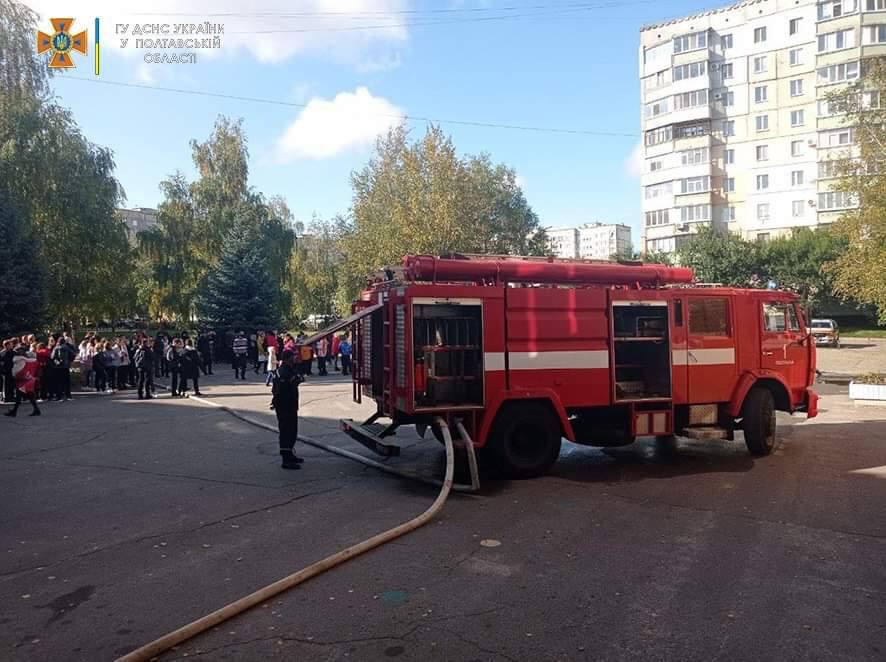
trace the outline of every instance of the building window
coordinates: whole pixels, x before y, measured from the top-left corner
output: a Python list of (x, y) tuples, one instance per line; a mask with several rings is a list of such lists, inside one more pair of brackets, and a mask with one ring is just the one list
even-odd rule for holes
[(873, 44), (886, 43), (886, 25), (872, 25), (862, 27), (863, 33), (863, 37), (862, 42), (865, 44)]
[(710, 221), (710, 204), (700, 204), (680, 207), (681, 218), (681, 222), (687, 223), (685, 222)]
[(802, 64), (802, 48), (797, 48), (789, 50), (789, 64), (792, 66), (797, 66)]
[(647, 120), (667, 113), (670, 111), (669, 104), (670, 99), (668, 98), (663, 99), (646, 104), (645, 109), (645, 116)]
[(756, 236), (756, 241), (763, 243), (764, 243), (770, 240), (770, 233), (757, 233)]
[(759, 27), (754, 29), (754, 43), (762, 43), (766, 41), (767, 37), (767, 30), (765, 26), (763, 27)]
[(728, 193), (735, 191), (735, 181), (734, 177), (729, 177), (724, 179), (724, 185), (723, 190)]
[(822, 141), (828, 147), (843, 146), (852, 144), (854, 141), (854, 131), (850, 128), (844, 128), (822, 133)]
[(715, 94), (715, 99), (719, 99), (723, 107), (726, 108), (734, 106), (734, 92), (725, 89)]
[(838, 161), (834, 160), (820, 161), (818, 167), (818, 176), (820, 179), (825, 178), (832, 178), (838, 176)]
[[(818, 36), (818, 52), (823, 53), (835, 51), (855, 46), (855, 30), (851, 28), (823, 34)], [(866, 34), (870, 28), (865, 28)]]
[(647, 146), (651, 146), (671, 141), (673, 136), (671, 126), (667, 126), (647, 131), (645, 135), (645, 143)]
[(734, 149), (726, 149), (724, 153), (724, 164), (728, 165), (729, 164), (734, 164), (734, 160), (735, 156)]
[(756, 175), (756, 190), (760, 191), (769, 189), (769, 175), (767, 174)]
[(801, 18), (795, 18), (789, 20), (789, 35), (795, 35), (799, 33), (801, 21)]
[(674, 136), (676, 139), (703, 136), (708, 134), (709, 128), (707, 124), (687, 124), (685, 125), (678, 125), (674, 130)]
[(707, 32), (698, 32), (674, 38), (673, 42), (674, 48), (674, 53), (680, 53), (699, 49), (706, 48), (707, 44)]
[(733, 34), (727, 34), (721, 35), (720, 39), (721, 49), (725, 51), (726, 50), (733, 48)]
[(647, 227), (669, 224), (669, 210), (667, 209), (648, 212), (645, 213), (645, 223)]
[(694, 335), (729, 337), (729, 315), (728, 300), (724, 298), (702, 298), (690, 297), (688, 302), (689, 318), (689, 334)]
[(672, 194), (672, 182), (663, 182), (665, 183), (656, 184), (645, 187), (645, 198), (648, 200)]
[(709, 176), (700, 176), (696, 177), (686, 178), (681, 180), (681, 193), (686, 194), (705, 192), (710, 190), (710, 180)]
[(792, 97), (801, 96), (803, 93), (803, 79), (795, 79), (790, 81), (790, 94)]
[(680, 152), (681, 161), (681, 165), (692, 165), (709, 162), (709, 149), (706, 147)]
[(722, 123), (723, 133), (724, 137), (729, 137), (735, 135), (735, 124), (734, 120), (727, 120)]
[(818, 205), (819, 210), (823, 211), (843, 209), (851, 208), (857, 205), (857, 200), (854, 194), (838, 191), (818, 193), (819, 200)]
[(720, 76), (721, 80), (728, 80), (733, 78), (733, 63), (722, 63), (719, 67)]
[(768, 97), (768, 87), (764, 85), (762, 86), (758, 86), (754, 88), (755, 103), (763, 103), (767, 101)]
[(768, 145), (757, 145), (756, 148), (756, 161), (764, 161), (768, 160)]
[(753, 69), (754, 73), (761, 73), (767, 71), (767, 58), (764, 54), (764, 56), (758, 56), (753, 58)]
[(658, 171), (662, 169), (662, 160), (654, 160), (650, 162), (649, 167), (650, 172), (654, 172)]
[(791, 141), (791, 155), (795, 157), (803, 155), (803, 141), (801, 140)]
[(792, 202), (792, 218), (800, 218), (804, 216), (805, 210), (805, 204), (803, 200), (796, 200)]
[(804, 183), (804, 170), (795, 170), (791, 172), (791, 185), (795, 187), (798, 186), (802, 186)]
[(696, 78), (705, 75), (707, 72), (707, 65), (706, 61), (702, 61), (678, 66), (673, 68), (672, 77), (674, 82), (686, 79)]
[(756, 209), (757, 219), (760, 221), (765, 221), (769, 220), (770, 216), (770, 207), (769, 203), (759, 203)]
[(769, 127), (768, 122), (768, 115), (758, 115), (755, 119), (756, 127), (756, 131), (759, 132), (768, 131)]
[(851, 62), (847, 63), (831, 65), (818, 69), (818, 80), (819, 84), (827, 84), (857, 79), (859, 74), (859, 69), (858, 62)]
[(674, 109), (675, 111), (686, 108), (692, 108), (702, 106), (708, 104), (708, 90), (706, 89), (699, 90), (680, 94), (674, 96)]
[(856, 12), (858, 8), (858, 4), (857, 0), (827, 0), (818, 4), (818, 20), (824, 20), (833, 18), (837, 18), (841, 16)]
[(803, 126), (805, 121), (805, 115), (804, 110), (800, 109), (801, 110), (795, 110), (790, 113), (791, 126), (796, 127)]
[(724, 219), (722, 220), (729, 221), (735, 221), (735, 206), (727, 206), (724, 211)]
[(882, 11), (886, 10), (886, 0), (866, 0), (866, 11)]

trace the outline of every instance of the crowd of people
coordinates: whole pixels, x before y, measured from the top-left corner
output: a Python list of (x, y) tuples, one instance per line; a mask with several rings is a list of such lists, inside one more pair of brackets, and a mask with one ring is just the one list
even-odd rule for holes
[[(78, 343), (70, 333), (53, 333), (42, 342), (33, 334), (4, 340), (0, 352), (0, 399), (15, 406), (5, 415), (16, 416), (21, 403), (26, 400), (32, 403), (32, 415), (40, 415), (39, 402), (71, 400), (72, 368), (77, 363), (81, 389), (105, 393), (134, 390), (140, 399), (155, 398), (155, 378), (168, 378), (171, 397), (184, 397), (192, 388), (195, 395), (200, 395), (200, 376), (212, 374), (216, 351), (216, 336), (214, 332), (202, 333), (193, 338), (186, 332), (171, 335), (161, 331), (153, 336), (140, 331), (130, 336), (103, 336), (94, 332), (87, 333)], [(296, 370), (302, 376), (313, 375), (315, 362), (318, 376), (327, 376), (330, 367), (344, 375), (350, 374), (352, 347), (348, 334), (330, 335), (310, 345), (305, 344), (306, 336), (267, 330), (246, 335), (241, 331), (236, 332), (229, 347), (236, 379), (245, 380), (250, 363), (255, 374), (266, 375), (266, 385), (270, 386), (282, 361), (283, 352), (290, 351), (296, 356)]]

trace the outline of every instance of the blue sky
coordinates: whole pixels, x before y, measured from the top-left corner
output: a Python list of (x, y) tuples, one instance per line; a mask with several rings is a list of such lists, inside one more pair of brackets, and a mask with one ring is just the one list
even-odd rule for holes
[[(628, 136), (575, 135), (442, 124), (461, 153), (485, 152), (516, 169), (528, 199), (546, 226), (565, 226), (596, 220), (629, 223), (639, 241), (639, 180), (628, 172), (626, 162), (639, 139), (639, 91), (637, 57), (640, 25), (712, 7), (699, 1), (601, 0), (503, 0), (481, 2), (437, 0), (354, 0), (254, 1), (251, 5), (225, 0), (152, 2), (151, 11), (193, 12), (194, 16), (129, 16), (128, 12), (145, 11), (145, 5), (95, 0), (56, 5), (35, 0), (29, 3), (45, 18), (73, 14), (91, 34), (94, 16), (102, 18), (102, 80), (147, 85), (147, 90), (95, 84), (71, 77), (94, 78), (91, 59), (78, 58), (78, 68), (55, 77), (53, 86), (62, 103), (70, 107), (88, 139), (114, 150), (118, 177), (127, 193), (127, 206), (156, 206), (162, 198), (157, 184), (177, 168), (194, 177), (188, 141), (206, 138), (218, 113), (244, 120), (251, 154), (251, 184), (263, 193), (284, 195), (298, 221), (347, 211), (350, 201), (349, 173), (370, 158), (372, 136), (402, 113), (433, 118), (633, 134)], [(133, 50), (135, 36), (122, 50), (114, 32), (115, 23), (200, 22), (204, 19), (225, 24), (221, 50), (211, 58), (200, 52), (196, 64), (144, 64), (144, 51)], [(309, 104), (307, 109), (170, 93), (157, 88), (170, 87)], [(305, 12), (304, 16), (212, 16), (213, 11), (258, 13)], [(411, 122), (415, 136), (424, 131), (423, 122)], [(370, 30), (339, 30), (369, 25), (388, 26)], [(521, 17), (479, 21), (474, 19), (515, 15)], [(409, 13), (443, 9), (456, 12)]]

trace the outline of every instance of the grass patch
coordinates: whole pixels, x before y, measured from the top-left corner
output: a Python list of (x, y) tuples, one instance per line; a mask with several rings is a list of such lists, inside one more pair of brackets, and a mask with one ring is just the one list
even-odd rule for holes
[(875, 327), (871, 328), (863, 328), (841, 329), (840, 331), (841, 337), (850, 338), (882, 338), (886, 339), (886, 328), (880, 327)]

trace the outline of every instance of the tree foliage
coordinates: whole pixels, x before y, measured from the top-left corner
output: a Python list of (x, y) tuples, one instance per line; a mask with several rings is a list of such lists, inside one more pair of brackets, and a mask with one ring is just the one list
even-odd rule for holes
[(258, 245), (263, 269), (276, 292), (267, 303), (275, 310), (285, 310), (289, 304), (288, 282), (294, 235), (291, 226), (292, 215), (282, 198), (266, 199), (248, 186), (248, 149), (242, 123), (219, 117), (209, 138), (205, 142), (191, 141), (192, 157), (199, 175), (197, 181), (189, 182), (182, 173), (176, 173), (160, 184), (165, 198), (160, 205), (157, 225), (139, 235), (138, 239), (144, 264), (140, 272), (149, 282), (140, 284), (139, 289), (152, 315), (189, 319), (194, 318), (198, 296), (207, 285), (208, 275), (218, 264), (234, 231), (248, 233)]
[(694, 269), (697, 279), (704, 282), (744, 287), (759, 283), (761, 275), (761, 255), (760, 244), (746, 241), (737, 235), (718, 228), (704, 226), (677, 250), (680, 263)]
[(840, 177), (834, 189), (857, 197), (858, 207), (845, 211), (834, 225), (834, 231), (848, 246), (831, 264), (836, 291), (842, 296), (876, 306), (881, 323), (886, 323), (886, 179), (882, 176), (884, 159), (886, 155), (886, 62), (881, 59), (868, 59), (863, 62), (862, 75), (858, 82), (831, 94), (828, 100), (832, 111), (843, 118), (845, 125), (854, 127), (855, 137), (853, 150), (840, 154), (834, 166)]
[(506, 254), (543, 254), (545, 250), (544, 232), (517, 184), (515, 171), (505, 166), (493, 164), (487, 155), (460, 158), (451, 140), (437, 127), (430, 127), (420, 139), (410, 143), (407, 129), (400, 125), (378, 140), (375, 154), (364, 168), (351, 174), (353, 197), (350, 217), (343, 228), (343, 252), (347, 257), (347, 277), (354, 288), (363, 278), (383, 266), (398, 263), (403, 255), (413, 253), (442, 254), (452, 252), (473, 253), (486, 252)]
[(825, 265), (840, 257), (845, 252), (846, 242), (826, 226), (815, 230), (804, 228), (794, 230), (792, 235), (780, 237), (761, 245), (761, 257), (766, 278), (773, 281), (780, 287), (798, 293), (805, 308), (815, 309), (828, 300), (833, 299), (834, 287), (834, 275), (826, 269)]
[(264, 245), (260, 242), (258, 229), (245, 218), (237, 221), (226, 237), (222, 254), (219, 260), (208, 272), (205, 286), (197, 297), (197, 307), (203, 318), (220, 325), (228, 327), (245, 322), (267, 326), (276, 326), (279, 316), (277, 293), (278, 289), (272, 281), (267, 267), (268, 261), (263, 249)]
[(308, 226), (305, 233), (298, 238), (296, 247), (292, 254), (291, 282), (292, 300), (292, 314), (296, 320), (302, 320), (311, 314), (329, 315), (336, 311), (336, 299), (340, 286), (340, 278), (344, 257), (340, 252), (335, 222), (314, 219)]
[(40, 246), (28, 229), (24, 219), (8, 197), (0, 192), (0, 286), (0, 337), (4, 338), (13, 333), (29, 332), (42, 327), (45, 311), (45, 274), (42, 261), (36, 259)]
[(24, 47), (22, 34), (32, 39), (35, 28), (35, 14), (20, 5), (3, 0), (0, 7), (0, 75), (5, 83), (0, 94), (0, 189), (20, 215), (25, 226), (24, 234), (39, 241), (34, 259), (46, 265), (46, 301), (49, 318), (55, 322), (99, 317), (115, 310), (115, 290), (130, 276), (132, 256), (123, 225), (114, 213), (124, 194), (114, 176), (114, 161), (110, 150), (94, 145), (85, 138), (70, 113), (49, 99), (45, 64), (36, 57), (30, 40)]

